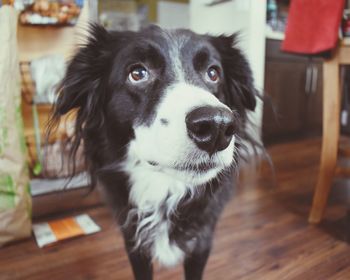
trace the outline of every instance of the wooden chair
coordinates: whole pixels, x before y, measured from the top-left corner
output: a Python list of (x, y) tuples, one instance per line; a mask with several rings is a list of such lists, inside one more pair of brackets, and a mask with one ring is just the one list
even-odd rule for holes
[(323, 127), (322, 146), (320, 168), (317, 183), (314, 194), (312, 207), (309, 217), (309, 222), (315, 224), (319, 223), (323, 216), (327, 203), (333, 178), (336, 176), (350, 176), (350, 170), (336, 165), (339, 153), (340, 119), (341, 97), (340, 74), (340, 65), (350, 65), (350, 44), (342, 43), (337, 49), (331, 59), (325, 60), (323, 67)]

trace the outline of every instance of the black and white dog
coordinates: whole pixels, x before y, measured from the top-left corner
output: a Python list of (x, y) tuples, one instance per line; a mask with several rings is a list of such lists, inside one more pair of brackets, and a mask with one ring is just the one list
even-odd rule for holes
[(76, 108), (77, 112), (75, 132), (72, 148), (73, 157), (79, 144), (83, 141), (87, 165), (93, 181), (104, 188), (109, 203), (118, 214), (118, 219), (135, 278), (144, 280), (152, 279), (152, 260), (166, 266), (171, 266), (183, 261), (186, 280), (201, 279), (211, 248), (214, 229), (221, 211), (233, 192), (234, 176), (242, 140), (250, 140), (245, 130), (246, 110), (254, 110), (256, 103), (256, 94), (250, 68), (244, 56), (235, 46), (235, 37), (199, 35), (187, 30), (167, 31), (153, 25), (139, 32), (109, 32), (97, 25), (92, 25), (88, 42), (78, 52), (69, 64), (55, 108), (52, 122), (57, 123), (61, 116)]

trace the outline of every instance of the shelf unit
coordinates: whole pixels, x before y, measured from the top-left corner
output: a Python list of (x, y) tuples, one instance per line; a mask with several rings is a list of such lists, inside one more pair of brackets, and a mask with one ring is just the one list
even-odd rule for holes
[[(24, 132), (29, 154), (32, 158), (37, 159), (35, 144), (35, 133), (32, 106), (31, 102), (35, 87), (31, 79), (29, 65), (32, 60), (45, 56), (55, 54), (61, 54), (67, 60), (74, 54), (76, 50), (75, 46), (83, 42), (89, 16), (89, 1), (85, 1), (85, 5), (75, 26), (56, 27), (52, 26), (34, 26), (18, 25), (17, 35), (18, 41), (19, 60), (21, 65), (22, 75), (22, 112), (24, 123)], [(99, 204), (101, 203), (97, 191), (93, 191), (89, 196), (83, 195), (88, 192), (87, 186), (81, 186), (80, 188), (64, 189), (65, 184), (61, 182), (62, 188), (57, 187), (57, 181), (46, 180), (47, 190), (43, 189), (37, 190), (38, 180), (32, 180), (33, 208), (33, 217), (41, 216), (73, 209), (81, 208)], [(52, 108), (51, 104), (38, 104), (37, 107), (41, 139), (45, 139), (46, 127)], [(61, 125), (50, 141), (54, 141), (63, 138), (65, 133), (65, 127)], [(74, 120), (74, 114), (71, 114), (62, 122), (67, 124)], [(43, 182), (41, 182), (41, 187), (43, 186)]]

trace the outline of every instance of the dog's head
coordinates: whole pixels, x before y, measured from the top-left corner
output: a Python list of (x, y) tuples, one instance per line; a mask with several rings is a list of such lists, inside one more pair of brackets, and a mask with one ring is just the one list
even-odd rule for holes
[[(97, 161), (101, 168), (104, 164), (103, 157), (108, 157), (110, 162), (119, 150), (126, 146), (126, 156), (135, 160), (138, 164), (142, 163), (176, 176), (185, 176), (192, 175), (193, 183), (204, 183), (232, 164), (237, 143), (243, 132), (247, 109), (254, 110), (256, 103), (256, 96), (250, 68), (242, 53), (235, 47), (235, 36), (219, 36), (199, 35), (187, 30), (166, 31), (154, 25), (139, 32), (108, 32), (100, 26), (92, 26), (89, 39), (86, 45), (81, 48), (69, 64), (55, 109), (55, 118), (67, 113), (73, 109), (78, 109), (75, 142), (80, 141), (83, 137), (87, 150), (92, 149), (94, 153), (87, 152), (88, 161)], [(102, 132), (106, 139), (96, 138)]]

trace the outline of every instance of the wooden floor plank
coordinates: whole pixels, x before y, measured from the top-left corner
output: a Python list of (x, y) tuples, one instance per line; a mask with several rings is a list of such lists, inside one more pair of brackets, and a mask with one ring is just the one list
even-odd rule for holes
[[(350, 248), (344, 240), (348, 237), (350, 231), (349, 219), (346, 215), (346, 207), (333, 195), (328, 207), (324, 222), (317, 226), (310, 226), (307, 222), (308, 212), (310, 208), (313, 189), (316, 182), (321, 144), (320, 139), (310, 139), (301, 141), (273, 146), (268, 149), (274, 163), (275, 173), (265, 164), (259, 172), (248, 165), (241, 173), (240, 184), (237, 188), (235, 197), (226, 208), (218, 225), (212, 254), (205, 272), (205, 279), (224, 280), (238, 279), (249, 280), (261, 279), (265, 280), (323, 280), (321, 279), (342, 280), (350, 279)], [(132, 279), (132, 275), (124, 249), (121, 236), (113, 221), (111, 213), (104, 206), (85, 210), (102, 228), (101, 232), (90, 236), (86, 236), (63, 242), (51, 247), (39, 249), (33, 238), (10, 245), (0, 249), (0, 280), (23, 280), (99, 279), (106, 280), (110, 279), (123, 280)], [(155, 280), (170, 280), (181, 279), (182, 270), (180, 266), (170, 269), (161, 268), (157, 266), (155, 270)]]

